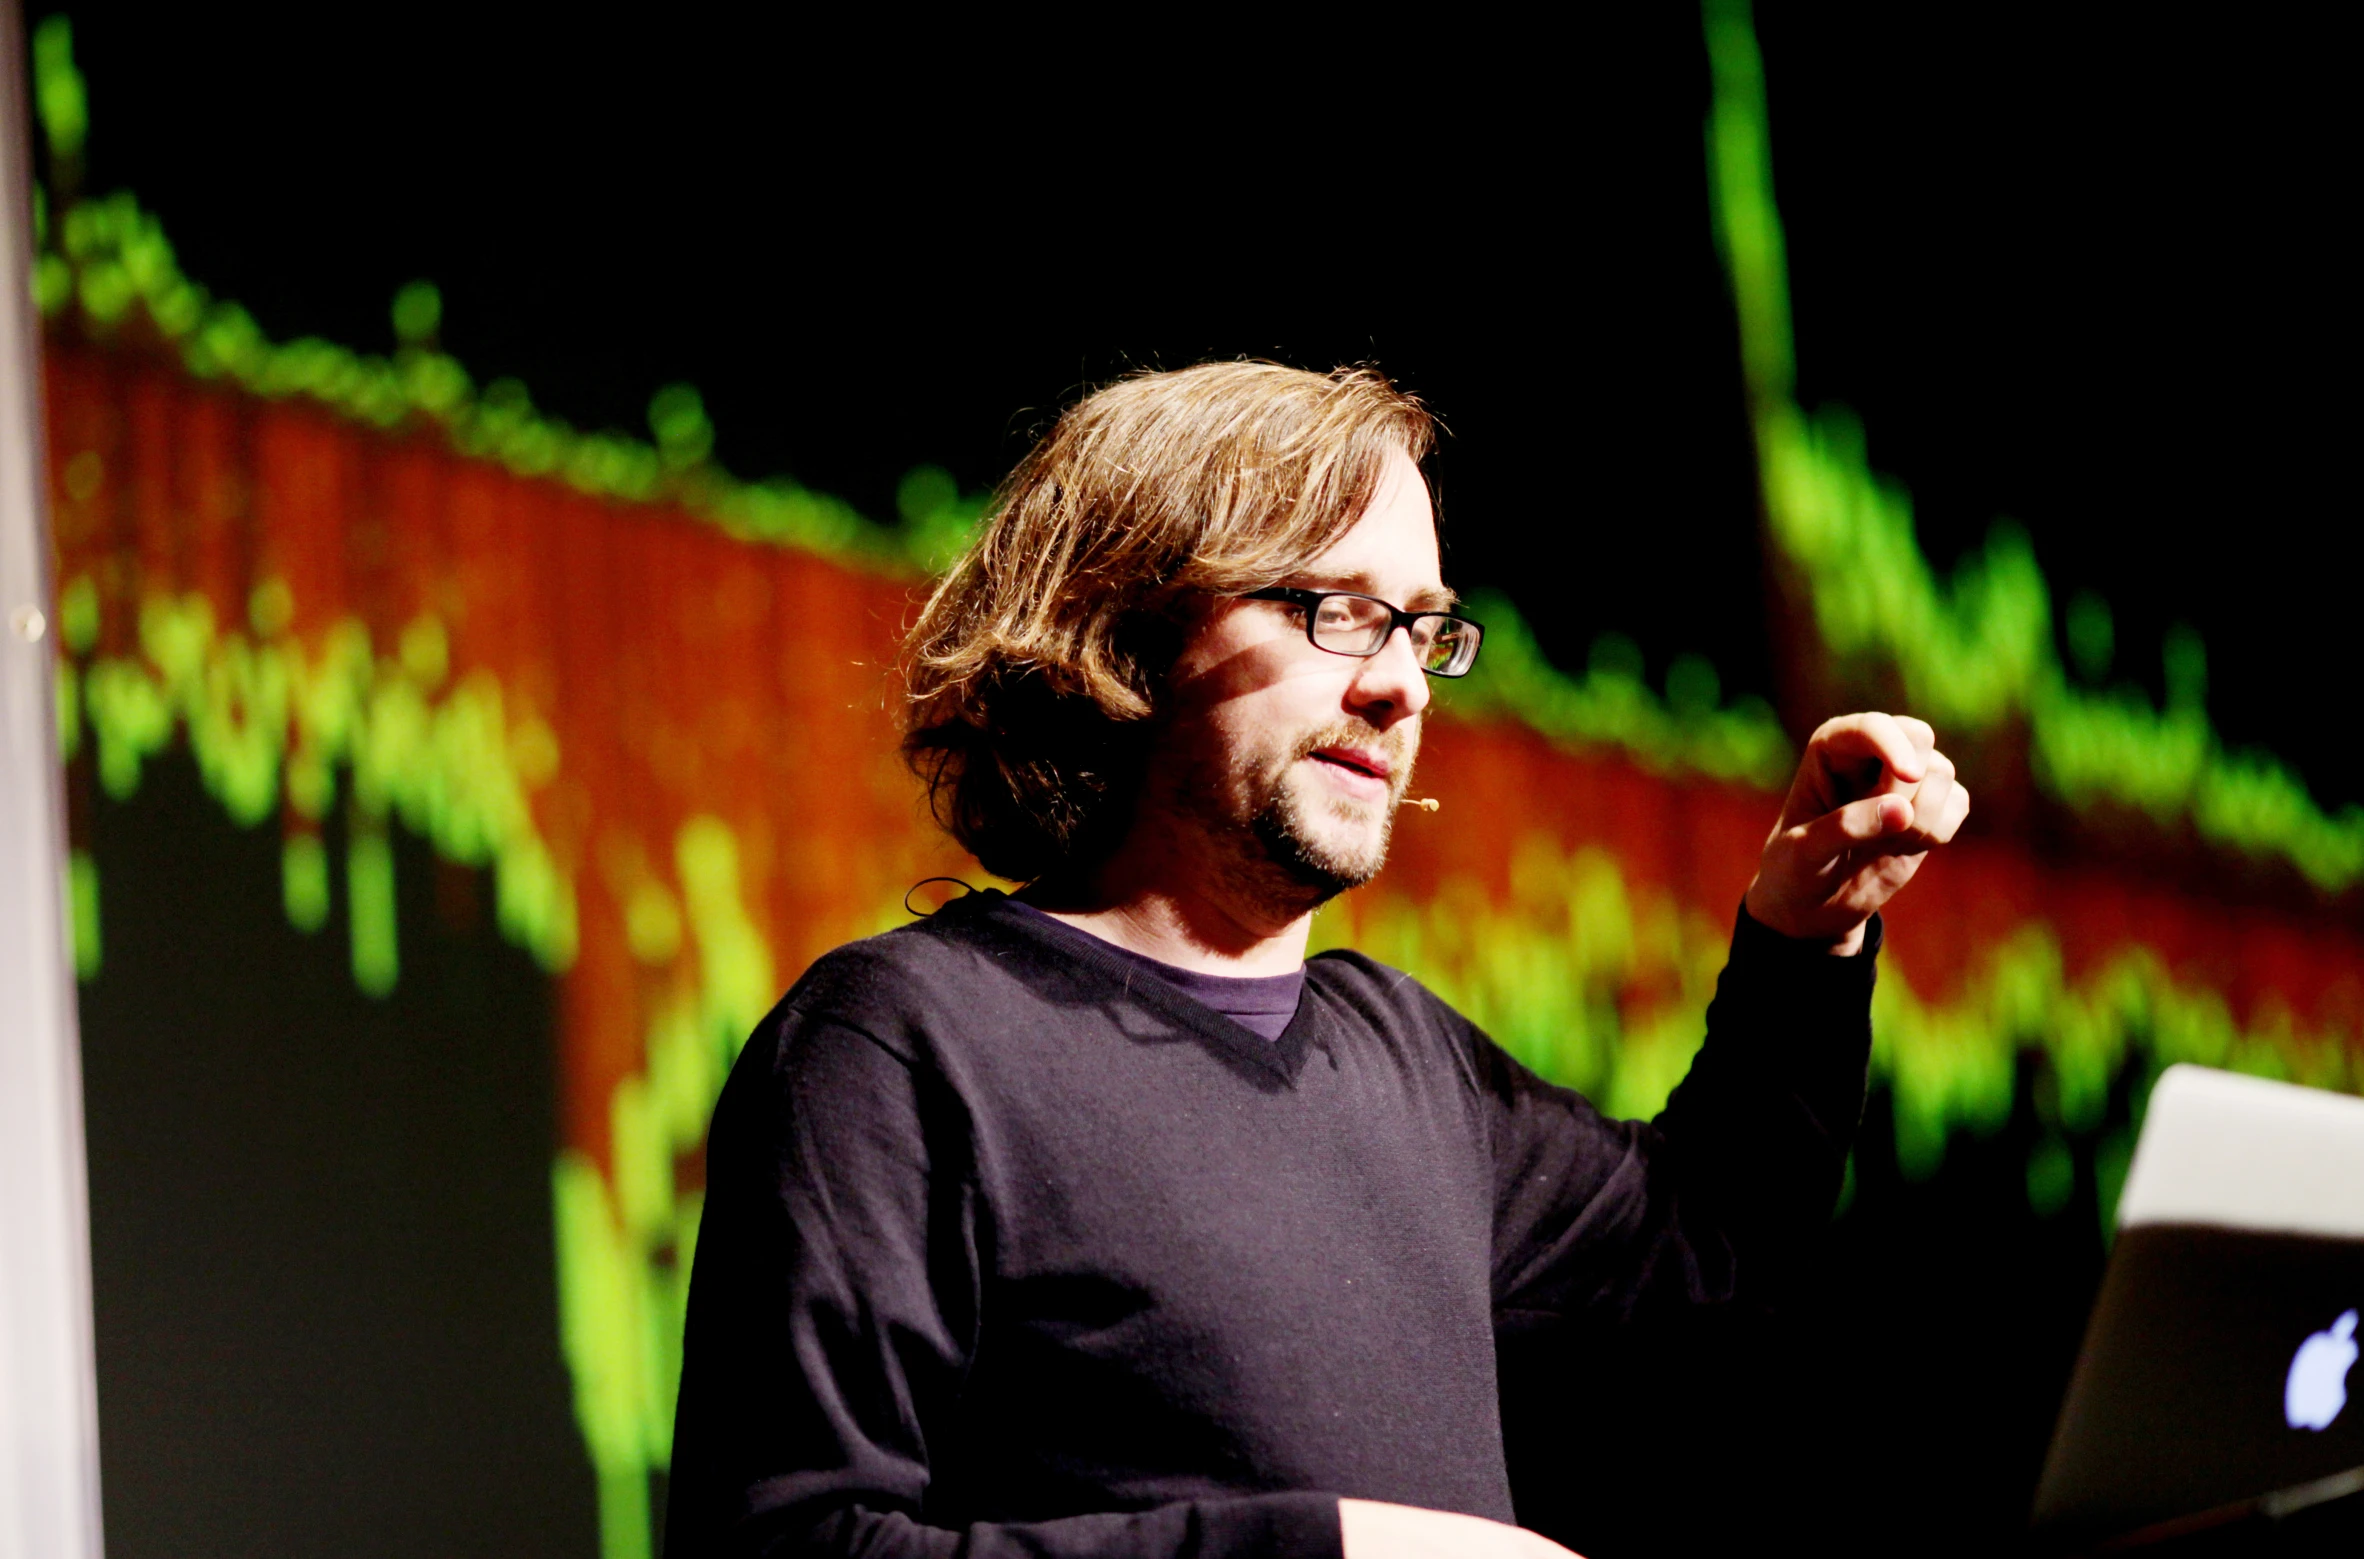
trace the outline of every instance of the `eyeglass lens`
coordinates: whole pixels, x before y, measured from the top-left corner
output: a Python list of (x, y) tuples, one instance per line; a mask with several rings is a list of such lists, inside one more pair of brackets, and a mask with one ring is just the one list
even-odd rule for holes
[[(1325, 596), (1314, 614), (1312, 638), (1318, 646), (1339, 653), (1362, 656), (1378, 652), (1394, 624), (1390, 611), (1380, 602), (1347, 595)], [(1476, 635), (1471, 624), (1444, 615), (1424, 615), (1414, 620), (1409, 629), (1416, 658), (1425, 670), (1454, 675), (1465, 668), (1474, 651)]]

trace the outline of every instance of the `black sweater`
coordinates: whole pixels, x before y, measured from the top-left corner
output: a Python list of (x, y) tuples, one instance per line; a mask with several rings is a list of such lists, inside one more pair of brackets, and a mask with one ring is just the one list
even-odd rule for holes
[(1497, 1328), (1762, 1299), (1789, 1250), (1827, 1216), (1863, 1096), (1876, 936), (1850, 960), (1787, 942), (1742, 916), (1698, 1059), (1655, 1123), (1610, 1122), (1574, 1093), (1543, 1083), (1410, 977), (1347, 951), (1314, 957), (1296, 1017), (1272, 1042), (985, 893), (819, 960), (757, 1031), (723, 1091), (708, 1144), (709, 1187), (695, 1256), (669, 1500), (668, 1554), (1052, 1557), (1337, 1555), (1339, 1495), (1512, 1519), (1494, 1377)]

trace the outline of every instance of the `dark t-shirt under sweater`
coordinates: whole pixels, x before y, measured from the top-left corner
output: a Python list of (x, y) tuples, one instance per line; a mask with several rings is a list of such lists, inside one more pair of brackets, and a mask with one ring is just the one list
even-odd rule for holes
[(1020, 900), (1010, 899), (1007, 906), (1032, 920), (1070, 950), (1081, 949), (1112, 955), (1136, 972), (1159, 980), (1270, 1041), (1279, 1039), (1298, 1006), (1305, 981), (1304, 968), (1279, 976), (1225, 976), (1184, 969), (1102, 940)]
[(1293, 1018), (1272, 1041), (989, 892), (819, 960), (754, 1034), (723, 1093), (710, 1138), (670, 1483), (667, 1553), (1062, 1559), (1339, 1554), (1337, 1497), (1350, 1495), (1512, 1520), (1495, 1390), (1497, 1330), (1763, 1298), (1789, 1251), (1826, 1217), (1862, 1104), (1876, 935), (1848, 960), (1787, 942), (1742, 916), (1693, 1069), (1654, 1123), (1615, 1122), (1525, 1070), (1410, 977), (1347, 951), (1315, 956)]

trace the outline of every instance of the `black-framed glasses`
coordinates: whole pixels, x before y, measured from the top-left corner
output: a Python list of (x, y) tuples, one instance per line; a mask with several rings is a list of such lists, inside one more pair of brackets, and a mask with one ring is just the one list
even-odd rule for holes
[(1416, 660), (1428, 674), (1445, 677), (1462, 677), (1473, 667), (1484, 632), (1480, 623), (1443, 611), (1408, 612), (1378, 598), (1358, 593), (1277, 586), (1244, 593), (1244, 598), (1284, 602), (1302, 609), (1308, 638), (1318, 648), (1336, 654), (1366, 658), (1380, 653), (1398, 627), (1407, 629)]

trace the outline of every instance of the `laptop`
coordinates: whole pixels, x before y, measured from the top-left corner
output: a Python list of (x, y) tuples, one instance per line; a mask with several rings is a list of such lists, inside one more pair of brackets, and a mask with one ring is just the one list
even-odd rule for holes
[(2355, 1369), (2364, 1337), (2364, 1099), (2180, 1064), (2156, 1083), (2119, 1203), (2116, 1241), (2043, 1471), (2033, 1517), (2040, 1548), (2069, 1552), (2246, 1550), (2272, 1534), (2364, 1530), (2364, 1507), (2364, 1369)]

